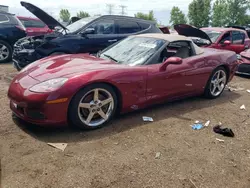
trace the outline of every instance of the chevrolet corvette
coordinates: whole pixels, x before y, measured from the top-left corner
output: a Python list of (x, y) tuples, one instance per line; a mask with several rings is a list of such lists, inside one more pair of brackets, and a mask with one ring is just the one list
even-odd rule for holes
[(9, 88), (8, 95), (10, 102), (10, 107), (14, 114), (20, 118), (28, 122), (39, 125), (45, 125), (49, 126), (55, 124), (63, 125), (70, 124), (86, 129), (92, 129), (101, 127), (111, 120), (116, 113), (123, 113), (138, 110), (154, 104), (178, 99), (191, 96), (202, 95), (212, 99), (219, 97), (222, 93), (227, 83), (232, 79), (237, 68), (238, 63), (236, 53), (231, 51), (225, 51), (208, 48), (201, 48), (194, 44), (192, 40), (184, 36), (169, 34), (143, 34), (135, 36), (131, 36), (107, 48), (94, 56), (89, 54), (69, 54), (57, 55), (41, 59), (25, 67), (13, 80)]

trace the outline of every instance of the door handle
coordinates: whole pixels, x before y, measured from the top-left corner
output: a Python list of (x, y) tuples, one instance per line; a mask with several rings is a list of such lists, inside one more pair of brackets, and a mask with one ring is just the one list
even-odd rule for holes
[(114, 39), (112, 40), (108, 40), (108, 42), (116, 42), (117, 40), (118, 39)]

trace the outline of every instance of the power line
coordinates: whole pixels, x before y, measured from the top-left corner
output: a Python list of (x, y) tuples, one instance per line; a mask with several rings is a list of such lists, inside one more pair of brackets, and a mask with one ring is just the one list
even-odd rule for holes
[(122, 9), (121, 14), (121, 15), (125, 15), (126, 13), (125, 12), (125, 8), (128, 6), (120, 5), (121, 9)]
[(108, 9), (108, 14), (110, 14), (110, 16), (113, 12), (114, 5), (112, 4), (108, 4), (106, 5)]

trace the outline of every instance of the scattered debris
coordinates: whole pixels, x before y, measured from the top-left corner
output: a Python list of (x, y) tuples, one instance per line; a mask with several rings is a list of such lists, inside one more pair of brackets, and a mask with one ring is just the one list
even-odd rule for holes
[(206, 127), (208, 127), (210, 123), (209, 119), (204, 125)]
[(245, 89), (240, 87), (238, 88), (236, 88), (228, 86), (229, 87), (227, 87), (229, 91), (241, 91)]
[(224, 140), (216, 138), (216, 140), (220, 142), (224, 142)]
[(241, 110), (245, 110), (246, 108), (244, 104), (240, 107)]
[(203, 125), (200, 123), (194, 123), (196, 124), (192, 125), (192, 129), (195, 130), (199, 130), (203, 128)]
[(191, 148), (191, 145), (187, 142), (184, 140), (185, 144)]
[(232, 130), (228, 128), (221, 128), (221, 126), (219, 125), (215, 125), (217, 126), (213, 127), (213, 131), (216, 133), (221, 134), (224, 136), (230, 137), (234, 137), (234, 134)]
[(193, 179), (189, 179), (190, 183), (196, 188), (198, 188), (192, 180)]
[(151, 117), (143, 116), (142, 119), (143, 117), (143, 121), (148, 122), (153, 122), (153, 118)]
[(159, 153), (158, 151), (155, 156), (155, 159), (159, 159), (161, 155), (160, 151)]
[(248, 93), (250, 93), (250, 90), (247, 90)]
[(62, 151), (64, 151), (67, 146), (67, 143), (46, 143), (49, 145)]
[(198, 124), (200, 122), (197, 120), (196, 119), (195, 124)]
[(139, 159), (140, 158), (136, 158), (134, 159), (138, 161)]

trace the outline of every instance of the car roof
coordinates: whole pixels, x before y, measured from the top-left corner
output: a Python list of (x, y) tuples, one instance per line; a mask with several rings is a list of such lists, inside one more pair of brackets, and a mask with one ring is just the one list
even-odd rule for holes
[(147, 37), (161, 39), (171, 42), (179, 40), (193, 41), (191, 39), (182, 35), (174, 34), (166, 34), (152, 33), (149, 33), (145, 34), (140, 34), (136, 36), (143, 37)]
[(196, 55), (201, 54), (205, 51), (203, 49), (199, 47), (188, 37), (182, 35), (174, 34), (166, 34), (150, 33), (146, 33), (148, 34), (144, 34), (134, 35), (137, 37), (146, 37), (160, 39), (165, 40), (170, 42), (179, 41), (188, 41), (192, 43), (195, 50)]
[(216, 27), (207, 27), (205, 28), (201, 28), (201, 30), (211, 30), (220, 32), (229, 31), (243, 31), (245, 30), (233, 28), (229, 27), (230, 28)]
[(32, 17), (18, 16), (17, 17), (17, 18), (29, 20), (40, 20), (40, 19)]
[(156, 22), (154, 21), (146, 20), (139, 18), (128, 16), (114, 15), (103, 15), (99, 17), (103, 18), (107, 18), (118, 19), (129, 19), (138, 21), (152, 24), (156, 24)]

